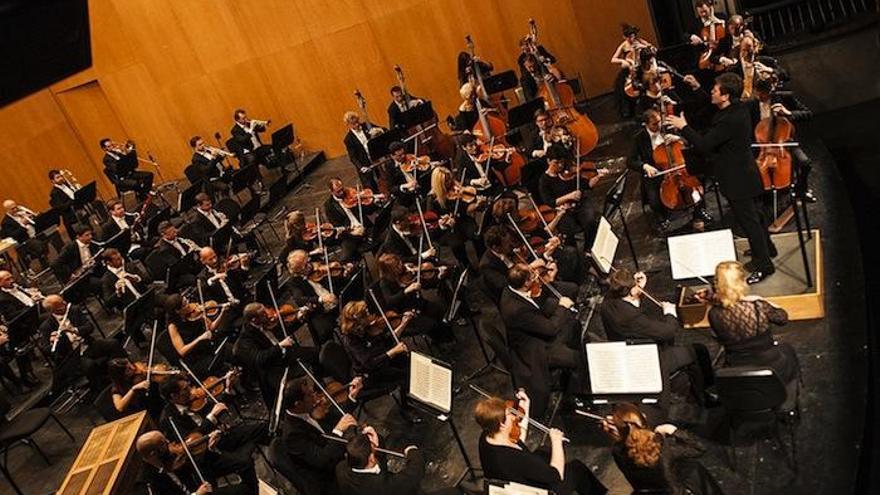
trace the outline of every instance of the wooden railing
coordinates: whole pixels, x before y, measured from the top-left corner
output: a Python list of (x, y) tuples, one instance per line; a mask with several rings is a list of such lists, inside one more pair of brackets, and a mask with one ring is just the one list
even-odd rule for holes
[(802, 41), (808, 41), (811, 36), (850, 24), (858, 24), (878, 18), (878, 0), (785, 0), (746, 10), (744, 16), (761, 40), (765, 41), (769, 47), (778, 47), (789, 44), (796, 44)]

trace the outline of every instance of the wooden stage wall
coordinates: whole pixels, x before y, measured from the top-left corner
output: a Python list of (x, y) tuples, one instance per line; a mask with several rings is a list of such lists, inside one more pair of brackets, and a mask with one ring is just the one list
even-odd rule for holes
[(0, 166), (4, 170), (0, 198), (13, 198), (37, 210), (48, 206), (48, 169), (69, 168), (82, 184), (97, 178), (100, 192), (107, 198), (115, 194), (103, 175), (98, 138), (135, 139), (142, 155), (148, 150), (160, 161), (165, 179), (180, 177), (191, 156), (187, 141), (194, 133), (209, 138), (218, 130), (227, 138), (233, 109), (245, 107), (253, 117), (273, 120), (274, 125), (292, 121), (306, 148), (325, 150), (329, 156), (342, 155), (343, 111), (356, 108), (352, 93), (357, 86), (364, 93), (372, 120), (387, 125), (388, 88), (396, 83), (392, 67), (398, 63), (404, 68), (410, 93), (431, 98), (441, 118), (454, 112), (460, 102), (456, 78), (456, 56), (464, 47), (464, 34), (472, 34), (478, 55), (495, 63), (496, 70), (515, 69), (519, 38), (527, 33), (527, 18), (538, 21), (540, 42), (557, 55), (566, 73), (580, 73), (590, 95), (610, 91), (617, 69), (608, 62), (620, 38), (620, 22), (639, 24), (648, 40), (655, 36), (646, 0), (636, 0), (259, 0), (90, 0), (93, 67), (0, 110)]

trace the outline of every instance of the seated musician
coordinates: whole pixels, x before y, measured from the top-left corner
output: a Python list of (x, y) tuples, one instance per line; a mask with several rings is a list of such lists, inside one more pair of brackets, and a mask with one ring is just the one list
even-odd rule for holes
[[(672, 303), (661, 301), (662, 308), (642, 297), (648, 279), (642, 271), (635, 274), (626, 269), (618, 269), (610, 275), (610, 286), (600, 308), (600, 315), (609, 341), (643, 340), (653, 341), (658, 344), (661, 366), (665, 380), (678, 370), (684, 371), (690, 379), (690, 389), (684, 395), (690, 392), (698, 401), (702, 401), (705, 386), (712, 376), (711, 364), (706, 347), (700, 344), (684, 345), (675, 345), (675, 335), (682, 328), (677, 316), (676, 306)], [(664, 391), (674, 391), (665, 385)]]
[(583, 366), (579, 351), (577, 321), (570, 309), (574, 306), (574, 301), (566, 295), (558, 299), (547, 293), (546, 288), (539, 292), (536, 287), (540, 287), (539, 274), (527, 265), (518, 262), (507, 271), (507, 286), (502, 293), (499, 305), (501, 315), (508, 333), (508, 338), (511, 348), (524, 355), (537, 351), (543, 351), (549, 367), (575, 370)]
[[(577, 179), (572, 171), (574, 164), (572, 155), (560, 145), (552, 145), (545, 154), (548, 164), (546, 172), (540, 177), (539, 184), (540, 199), (543, 204), (553, 207), (563, 207), (567, 210), (560, 221), (558, 227), (559, 233), (565, 234), (567, 242), (574, 242), (574, 235), (583, 232), (586, 246), (591, 246), (598, 223), (599, 217), (591, 203), (586, 191), (577, 189)], [(601, 169), (599, 174), (590, 179), (582, 181), (581, 188), (588, 190), (594, 187), (602, 175)]]
[[(154, 379), (157, 375), (151, 376), (151, 381), (147, 381), (144, 373), (145, 363), (139, 363), (141, 369), (128, 358), (114, 358), (108, 362), (108, 374), (111, 384), (111, 399), (113, 407), (120, 417), (140, 411), (147, 410), (153, 420), (158, 420), (164, 404), (159, 394), (158, 382)], [(168, 375), (162, 375), (164, 379)]]
[(540, 109), (534, 113), (534, 126), (530, 129), (529, 143), (527, 146), (527, 155), (530, 160), (538, 160), (544, 158), (547, 151), (553, 143), (551, 131), (554, 125), (550, 114), (546, 110)]
[(73, 277), (85, 276), (89, 278), (88, 286), (90, 293), (100, 294), (101, 288), (100, 278), (104, 270), (96, 256), (101, 249), (93, 240), (93, 231), (90, 226), (81, 226), (76, 227), (74, 240), (64, 246), (52, 264), (54, 271), (62, 283), (69, 283)]
[(335, 468), (336, 481), (341, 495), (374, 495), (379, 494), (416, 495), (421, 493), (420, 484), (425, 474), (425, 458), (418, 446), (410, 445), (404, 449), (405, 460), (403, 468), (396, 472), (390, 472), (380, 461), (379, 453), (374, 449), (379, 448), (379, 437), (374, 428), (368, 426), (348, 440), (346, 447), (346, 460), (339, 463)]
[[(328, 439), (323, 435), (334, 435), (340, 438), (354, 434), (357, 427), (357, 419), (349, 413), (333, 422), (330, 415), (333, 406), (308, 377), (302, 376), (287, 382), (283, 397), (283, 411), (280, 425), (281, 434), (277, 441), (283, 447), (284, 459), (275, 465), (287, 479), (299, 480), (298, 488), (304, 491), (303, 495), (333, 495), (338, 494), (334, 476), (335, 466), (345, 458), (345, 443)], [(355, 400), (363, 382), (357, 377), (350, 386), (348, 395)], [(339, 405), (345, 410), (354, 403), (346, 400)]]
[(69, 236), (75, 231), (74, 226), (79, 222), (75, 211), (73, 205), (76, 190), (60, 170), (53, 169), (48, 172), (48, 178), (52, 184), (49, 196), (49, 206), (61, 211), (61, 218)]
[(178, 274), (177, 280), (172, 280), (172, 286), (176, 285), (182, 287), (195, 285), (196, 276), (201, 269), (195, 261), (198, 253), (201, 248), (197, 243), (192, 240), (184, 238), (178, 235), (177, 227), (169, 221), (161, 221), (158, 226), (158, 230), (161, 236), (157, 245), (157, 250), (162, 258), (164, 266), (167, 268), (173, 265), (182, 258), (188, 257), (193, 261), (188, 268), (190, 270), (186, 273)]
[(111, 248), (104, 250), (103, 258), (107, 269), (101, 278), (102, 294), (105, 303), (110, 307), (120, 311), (140, 297), (148, 291), (149, 276), (136, 265), (131, 263), (127, 263), (118, 250)]
[(40, 325), (40, 331), (49, 355), (57, 366), (74, 356), (79, 356), (78, 371), (88, 378), (89, 382), (96, 386), (105, 385), (107, 365), (110, 359), (127, 356), (119, 340), (93, 337), (94, 328), (79, 306), (67, 303), (60, 295), (48, 295), (41, 304), (50, 316)]
[[(253, 495), (259, 492), (255, 474), (251, 477), (249, 472), (244, 470), (241, 483), (216, 488), (210, 481), (201, 482), (191, 464), (184, 454), (176, 455), (169, 448), (170, 443), (165, 434), (158, 430), (151, 430), (140, 435), (136, 442), (136, 449), (144, 462), (140, 479), (137, 485), (139, 489), (138, 495), (170, 494), (175, 495), (206, 495), (210, 494), (227, 495)], [(219, 435), (210, 440), (208, 453), (197, 461), (200, 469), (209, 470), (202, 475), (217, 477), (239, 473), (240, 466), (235, 463), (222, 464), (216, 461), (221, 458), (211, 453), (210, 448), (215, 446)], [(251, 487), (248, 482), (252, 477), (255, 484)]]
[[(135, 143), (130, 140), (123, 144), (114, 142), (108, 138), (104, 138), (98, 143), (105, 154), (103, 158), (104, 173), (107, 177), (116, 187), (119, 192), (131, 190), (135, 191), (139, 200), (144, 200), (151, 191), (154, 178), (154, 175), (150, 172), (136, 170), (138, 164)], [(123, 159), (134, 160), (134, 168), (130, 170), (120, 170), (119, 166)]]
[(349, 159), (356, 169), (362, 186), (378, 191), (377, 176), (377, 172), (372, 166), (372, 157), (370, 156), (367, 143), (373, 138), (382, 133), (384, 129), (370, 122), (363, 122), (357, 112), (347, 111), (343, 116), (343, 121), (349, 129), (343, 140)]
[(35, 229), (34, 220), (36, 216), (34, 212), (10, 199), (3, 201), (5, 214), (0, 224), (0, 238), (12, 238), (20, 245), (16, 247), (17, 254), (24, 256), (26, 260), (38, 259), (45, 256), (48, 252), (48, 247), (45, 241), (36, 237), (38, 233)]
[(369, 220), (366, 216), (374, 211), (375, 206), (356, 206), (349, 208), (345, 203), (346, 191), (343, 182), (337, 176), (329, 180), (328, 185), (331, 195), (324, 201), (323, 210), (327, 218), (322, 218), (322, 222), (326, 220), (337, 227), (347, 227), (338, 237), (342, 248), (340, 255), (340, 261), (353, 261), (360, 258), (360, 249), (366, 240), (367, 230)]
[(451, 327), (443, 320), (447, 310), (444, 305), (422, 296), (423, 284), (416, 280), (415, 267), (407, 267), (399, 257), (389, 252), (381, 255), (377, 261), (377, 265), (379, 273), (379, 297), (385, 311), (394, 311), (400, 314), (407, 312), (417, 313), (409, 325), (412, 333), (421, 334), (429, 334), (433, 340), (448, 342), (454, 338)]
[(504, 168), (507, 164), (502, 160), (497, 161), (488, 159), (488, 154), (482, 156), (479, 151), (479, 144), (476, 137), (471, 134), (465, 134), (460, 137), (459, 142), (462, 152), (457, 155), (455, 163), (455, 169), (459, 179), (464, 176), (463, 185), (472, 186), (484, 195), (493, 195), (500, 187), (497, 177), (489, 168), (496, 169)]
[(561, 145), (571, 153), (576, 153), (576, 140), (569, 129), (564, 125), (554, 125), (551, 130), (551, 137), (552, 143)]
[(601, 424), (613, 443), (612, 454), (616, 465), (624, 475), (629, 483), (639, 493), (698, 493), (703, 494), (722, 493), (721, 488), (698, 459), (707, 451), (702, 441), (690, 432), (671, 424), (662, 424), (651, 428), (645, 415), (634, 403), (617, 403), (614, 407), (613, 415)]
[(194, 168), (195, 173), (194, 177), (202, 180), (209, 185), (212, 190), (218, 190), (225, 191), (229, 189), (228, 183), (231, 179), (232, 167), (225, 164), (225, 157), (232, 155), (229, 152), (208, 146), (204, 139), (199, 136), (194, 136), (190, 139), (189, 143), (193, 151), (191, 163)]
[(399, 141), (394, 141), (389, 145), (390, 161), (386, 169), (388, 174), (389, 188), (394, 194), (400, 204), (410, 208), (414, 207), (414, 202), (420, 198), (430, 187), (430, 172), (420, 172), (417, 167), (411, 167), (410, 163), (415, 157), (407, 154), (404, 144)]
[(202, 390), (182, 375), (170, 376), (160, 387), (161, 394), (167, 403), (161, 414), (160, 429), (166, 436), (176, 438), (172, 421), (184, 438), (191, 433), (195, 432), (201, 435), (214, 437), (204, 458), (207, 477), (214, 479), (213, 469), (224, 469), (232, 464), (234, 471), (241, 479), (241, 484), (253, 489), (247, 493), (257, 493), (257, 479), (252, 455), (259, 445), (268, 445), (268, 425), (266, 421), (241, 421), (232, 426), (223, 425), (229, 416), (227, 404), (220, 402), (215, 403), (209, 398), (200, 410), (193, 410), (193, 390)]
[(307, 232), (307, 224), (305, 214), (299, 210), (295, 210), (288, 213), (285, 220), (285, 246), (278, 258), (281, 260), (286, 260), (290, 252), (297, 250), (302, 250), (307, 252), (310, 257), (317, 257), (323, 254), (318, 244), (317, 238), (306, 238)]
[[(401, 207), (393, 209), (391, 216), (390, 227), (387, 231), (385, 239), (380, 248), (380, 253), (389, 253), (400, 257), (404, 262), (413, 263), (417, 261), (419, 256), (419, 243), (418, 238), (422, 236), (424, 232), (418, 220), (413, 220), (409, 211)], [(432, 258), (436, 256), (436, 249), (423, 245), (422, 259)]]
[[(212, 362), (215, 368), (219, 368), (224, 361), (223, 357), (228, 355), (232, 342), (228, 342), (221, 351), (218, 347), (224, 339), (222, 335), (227, 318), (228, 305), (218, 309), (216, 314), (209, 318), (205, 313), (200, 303), (191, 303), (179, 294), (172, 294), (166, 298), (165, 306), (167, 317), (167, 330), (171, 345), (176, 352), (177, 356), (165, 356), (175, 364), (182, 359), (198, 377), (206, 377), (213, 371)], [(225, 352), (224, 356), (217, 357), (216, 352)]]
[(583, 495), (604, 494), (608, 491), (587, 466), (579, 460), (566, 461), (563, 441), (564, 433), (556, 428), (549, 428), (550, 450), (549, 463), (546, 455), (529, 451), (525, 444), (529, 426), (529, 415), (530, 401), (524, 390), (520, 389), (516, 395), (519, 405), (525, 411), (520, 418), (506, 401), (496, 397), (481, 399), (474, 409), (474, 418), (482, 430), (478, 446), (480, 462), (486, 478), (520, 483), (533, 487), (548, 490), (557, 495), (568, 495), (572, 493)]
[[(196, 213), (194, 222), (196, 234), (194, 233), (195, 241), (203, 245), (209, 244), (212, 236), (220, 229), (229, 224), (229, 220), (225, 214), (215, 209), (213, 201), (209, 195), (205, 193), (200, 193), (195, 196), (197, 204), (194, 209)], [(236, 244), (242, 242), (251, 250), (258, 250), (259, 246), (253, 233), (239, 234), (234, 227), (230, 233), (230, 239)]]
[(206, 246), (199, 251), (199, 258), (203, 268), (198, 278), (207, 289), (211, 298), (235, 306), (249, 299), (249, 291), (244, 284), (248, 278), (250, 267), (250, 260), (248, 254), (232, 254), (221, 261), (214, 249)]
[[(0, 378), (7, 380), (12, 387), (7, 387), (6, 381), (2, 383), (9, 393), (17, 394), (25, 393), (39, 384), (40, 380), (34, 375), (30, 352), (15, 347), (9, 340), (8, 330), (5, 324), (0, 323)], [(18, 374), (15, 373), (10, 365), (12, 361), (16, 362), (18, 369)]]
[(38, 304), (44, 297), (38, 288), (34, 287), (26, 287), (18, 284), (11, 272), (4, 270), (0, 270), (0, 315), (7, 323), (24, 311)]
[(424, 100), (410, 95), (405, 95), (403, 89), (399, 86), (393, 86), (390, 90), (392, 101), (389, 105), (387, 111), (389, 119), (389, 127), (392, 129), (402, 128), (404, 131), (406, 125), (402, 120), (402, 114), (408, 110), (424, 103)]
[[(760, 121), (768, 118), (772, 115), (784, 117), (792, 122), (808, 121), (812, 116), (812, 111), (804, 105), (802, 101), (789, 92), (784, 95), (773, 92), (773, 82), (769, 79), (757, 79), (754, 83), (754, 99), (746, 100), (746, 104), (750, 111), (754, 128)], [(812, 168), (812, 160), (803, 150), (801, 146), (786, 147), (786, 150), (792, 155), (794, 164), (797, 168), (797, 179), (796, 190), (808, 201), (813, 203), (818, 200), (810, 188), (808, 182), (809, 174)]]
[[(683, 140), (680, 136), (664, 132), (661, 127), (661, 115), (656, 109), (648, 109), (642, 114), (643, 126), (635, 135), (632, 150), (629, 157), (629, 167), (640, 174), (641, 180), (643, 201), (647, 203), (659, 220), (658, 231), (662, 234), (667, 233), (671, 226), (669, 209), (665, 207), (660, 198), (660, 189), (664, 176), (656, 176), (661, 170), (654, 160), (654, 153), (663, 151), (663, 145)], [(705, 207), (705, 203), (703, 199), (694, 205), (693, 216), (694, 222), (701, 221), (708, 222), (712, 220)]]
[[(307, 320), (309, 328), (316, 343), (322, 343), (331, 337), (338, 315), (338, 304), (337, 295), (330, 288), (329, 275), (320, 276), (319, 273), (326, 268), (323, 263), (309, 261), (308, 252), (297, 250), (290, 253), (287, 260), (287, 267), (291, 276), (288, 282), (292, 293), (293, 300), (297, 306), (311, 305), (315, 309), (309, 313)], [(333, 277), (333, 290), (340, 290), (344, 285), (355, 265), (349, 264), (343, 266), (343, 276)]]
[(245, 323), (234, 346), (236, 359), (241, 362), (245, 372), (256, 373), (263, 400), (266, 405), (274, 404), (278, 391), (278, 386), (285, 367), (296, 364), (296, 360), (301, 360), (306, 364), (317, 364), (318, 349), (298, 345), (292, 335), (298, 323), (291, 324), (285, 323), (282, 330), (282, 324), (276, 318), (272, 318), (263, 304), (255, 302), (245, 306), (243, 314)]
[(271, 153), (271, 147), (263, 144), (260, 137), (260, 133), (265, 132), (268, 121), (264, 124), (250, 119), (244, 109), (235, 109), (233, 116), (234, 124), (230, 131), (233, 145), (236, 149), (230, 147), (230, 151), (234, 152), (239, 159), (241, 168), (260, 164), (268, 166), (268, 157)]
[(462, 186), (455, 178), (450, 170), (444, 167), (436, 167), (432, 173), (432, 185), (425, 210), (433, 212), (439, 220), (438, 224), (441, 233), (438, 239), (439, 243), (449, 248), (462, 267), (472, 267), (465, 245), (465, 241), (471, 241), (478, 257), (482, 255), (486, 245), (478, 234), (478, 226), (475, 217), (477, 210), (481, 205), (478, 199), (468, 203), (461, 200), (459, 196)]

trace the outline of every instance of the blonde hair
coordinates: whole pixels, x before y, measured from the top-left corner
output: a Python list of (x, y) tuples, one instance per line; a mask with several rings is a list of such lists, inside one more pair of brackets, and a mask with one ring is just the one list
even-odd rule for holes
[(450, 189), (447, 186), (447, 181), (451, 178), (452, 174), (448, 168), (444, 167), (436, 167), (432, 173), (431, 180), (431, 190), (441, 205), (445, 208)]
[(345, 305), (340, 313), (340, 329), (342, 333), (346, 335), (351, 334), (360, 334), (363, 328), (363, 324), (369, 315), (367, 305), (365, 301), (351, 301)]
[(661, 445), (656, 433), (648, 429), (638, 428), (631, 428), (625, 442), (628, 456), (636, 465), (649, 468), (656, 466), (660, 458), (661, 449)]
[(346, 111), (343, 116), (343, 122), (347, 124), (351, 122), (353, 118), (359, 118), (359, 116), (357, 112), (351, 111)]
[(292, 237), (292, 233), (296, 233), (299, 238), (301, 236), (305, 226), (305, 216), (303, 212), (299, 210), (294, 210), (287, 215), (285, 225), (286, 233), (288, 238)]
[(742, 264), (736, 261), (726, 261), (718, 264), (715, 270), (715, 278), (716, 300), (722, 307), (727, 308), (731, 307), (741, 300), (748, 292), (748, 287), (745, 270)]

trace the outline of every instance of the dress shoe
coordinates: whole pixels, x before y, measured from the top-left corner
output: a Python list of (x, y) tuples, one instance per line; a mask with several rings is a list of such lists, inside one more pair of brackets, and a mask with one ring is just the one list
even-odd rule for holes
[(746, 280), (747, 284), (751, 285), (756, 284), (762, 281), (774, 273), (775, 269), (769, 270), (755, 270), (750, 273)]
[(671, 228), (671, 224), (670, 220), (666, 219), (662, 220), (658, 224), (657, 228), (659, 233), (664, 235), (669, 232)]
[[(774, 258), (778, 256), (778, 251), (774, 243), (769, 244), (769, 254), (770, 258)], [(744, 252), (745, 257), (746, 256), (752, 256), (752, 250), (747, 248)]]

